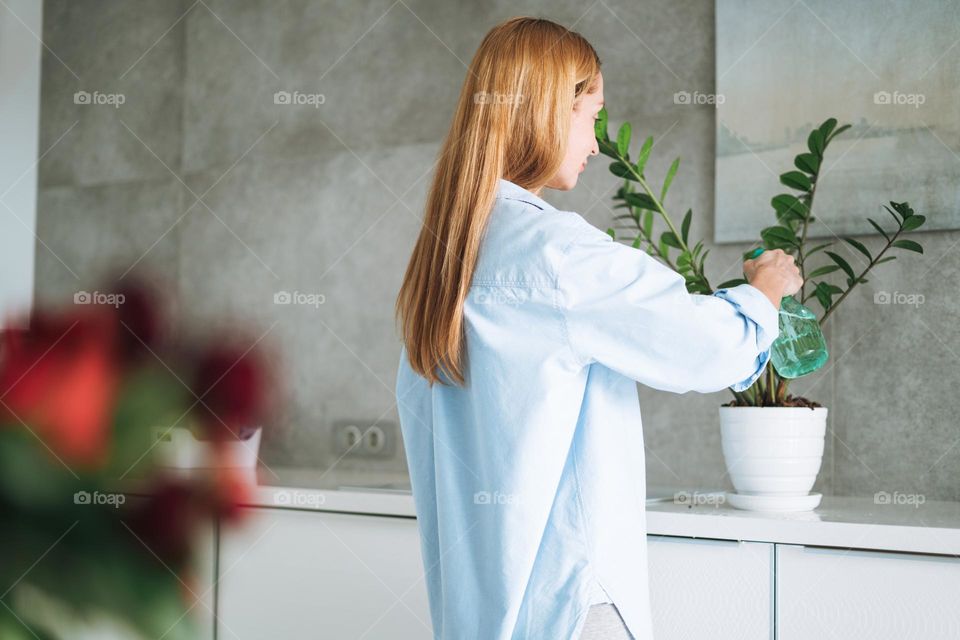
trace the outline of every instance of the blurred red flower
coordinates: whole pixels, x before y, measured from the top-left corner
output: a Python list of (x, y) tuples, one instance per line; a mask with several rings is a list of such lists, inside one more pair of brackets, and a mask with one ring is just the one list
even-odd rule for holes
[(151, 488), (150, 495), (131, 509), (125, 521), (141, 542), (166, 563), (178, 568), (188, 564), (198, 528), (208, 512), (201, 493), (197, 491), (197, 485), (186, 480), (164, 479)]
[(214, 492), (213, 502), (214, 512), (225, 521), (232, 522), (241, 520), (246, 512), (240, 507), (250, 504), (252, 499), (252, 481), (241, 469), (233, 467), (226, 467), (218, 470)]
[(193, 391), (200, 401), (197, 405), (197, 412), (212, 440), (219, 441), (241, 437), (241, 431), (255, 425), (263, 416), (266, 408), (265, 369), (259, 355), (252, 348), (244, 351), (232, 346), (217, 345), (200, 355), (193, 384)]
[(83, 466), (100, 466), (108, 455), (112, 415), (118, 380), (115, 349), (116, 319), (111, 312), (100, 309), (90, 309), (80, 313), (57, 315), (33, 314), (27, 330), (4, 331), (0, 356), (0, 413), (7, 423), (25, 423), (53, 452), (67, 463)]
[[(10, 323), (28, 328), (0, 331), (0, 429), (0, 453), (7, 457), (24, 454), (21, 439), (25, 436), (30, 452), (54, 453), (42, 464), (11, 465), (0, 477), (0, 536), (5, 554), (15, 557), (35, 557), (50, 550), (44, 539), (64, 538), (55, 545), (61, 571), (33, 572), (25, 579), (42, 588), (50, 584), (66, 605), (87, 606), (86, 588), (133, 596), (115, 599), (110, 613), (143, 629), (143, 637), (158, 637), (176, 625), (153, 598), (141, 599), (135, 594), (196, 598), (199, 591), (190, 575), (199, 538), (215, 522), (229, 524), (244, 516), (256, 478), (255, 469), (238, 467), (227, 439), (243, 437), (266, 420), (267, 398), (273, 376), (254, 349), (237, 349), (221, 334), (184, 340), (182, 326), (168, 334), (154, 290), (133, 280), (111, 290), (116, 304), (83, 304), (63, 310), (36, 310), (27, 321)], [(154, 429), (190, 412), (198, 412), (206, 433), (210, 466), (190, 471), (165, 469), (147, 454)], [(93, 571), (86, 559), (105, 548), (129, 570)], [(63, 503), (24, 499), (43, 482), (51, 482), (51, 496), (63, 496)], [(129, 481), (137, 488), (132, 501), (104, 500)], [(54, 478), (51, 469), (64, 475), (54, 456), (75, 470), (76, 483), (66, 476)], [(64, 535), (82, 518), (88, 535)], [(203, 402), (186, 395), (179, 382), (185, 382)], [(133, 479), (123, 479), (139, 462), (142, 467)], [(23, 499), (6, 500), (18, 492)]]
[(144, 282), (133, 281), (122, 285), (116, 291), (120, 303), (117, 308), (118, 319), (121, 326), (119, 333), (120, 357), (125, 364), (136, 364), (151, 351), (158, 348), (165, 333), (161, 315), (158, 311), (159, 292), (157, 287), (153, 287)]

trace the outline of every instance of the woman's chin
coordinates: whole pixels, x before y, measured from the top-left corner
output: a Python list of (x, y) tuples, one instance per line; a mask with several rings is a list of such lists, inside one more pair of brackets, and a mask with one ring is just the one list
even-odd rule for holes
[(562, 186), (558, 189), (565, 191), (569, 191), (576, 187), (579, 178), (579, 174), (574, 174), (568, 177), (561, 181)]
[(545, 186), (550, 189), (561, 191), (570, 191), (577, 185), (579, 174), (578, 172), (570, 175), (555, 175), (554, 179)]

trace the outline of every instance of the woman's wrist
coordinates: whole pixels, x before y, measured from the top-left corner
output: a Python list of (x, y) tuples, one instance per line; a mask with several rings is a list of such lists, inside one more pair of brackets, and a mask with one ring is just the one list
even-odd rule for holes
[(766, 277), (759, 273), (750, 283), (768, 298), (773, 306), (779, 310), (781, 300), (784, 295), (786, 284), (781, 278), (771, 277)]

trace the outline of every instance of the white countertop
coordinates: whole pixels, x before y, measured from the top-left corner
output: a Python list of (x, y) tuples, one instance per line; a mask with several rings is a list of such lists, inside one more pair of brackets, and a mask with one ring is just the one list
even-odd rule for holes
[[(690, 505), (673, 501), (676, 487), (648, 487), (647, 533), (653, 535), (780, 543), (843, 548), (897, 551), (960, 556), (960, 503), (930, 500), (918, 506), (875, 504), (873, 497), (824, 496), (821, 505), (812, 512), (782, 513), (762, 513), (739, 510), (722, 503)], [(311, 469), (271, 467), (256, 470), (257, 485), (247, 506), (253, 507), (324, 511), (415, 518), (414, 502), (409, 489), (409, 476), (404, 472), (390, 473), (336, 469), (327, 472)]]
[(763, 513), (740, 510), (727, 505), (711, 506), (704, 505), (688, 506), (670, 501), (647, 505), (649, 534), (768, 542), (857, 549), (866, 549), (956, 555), (960, 555), (960, 502), (928, 501), (918, 506), (875, 504), (873, 497), (824, 496), (820, 506), (809, 512), (783, 513)]

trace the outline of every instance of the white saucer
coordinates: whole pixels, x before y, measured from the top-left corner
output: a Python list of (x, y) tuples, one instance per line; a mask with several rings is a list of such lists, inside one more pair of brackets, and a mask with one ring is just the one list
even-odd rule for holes
[(734, 492), (726, 492), (726, 502), (736, 509), (763, 512), (789, 512), (810, 511), (814, 509), (821, 503), (822, 493), (812, 493), (800, 496), (767, 496), (739, 494)]

